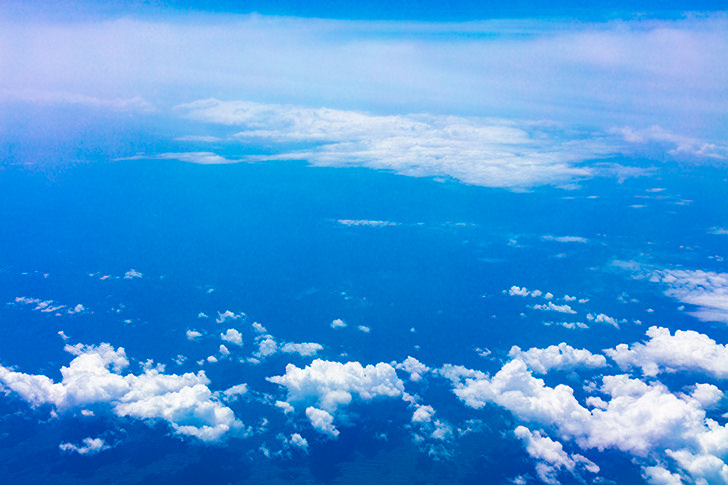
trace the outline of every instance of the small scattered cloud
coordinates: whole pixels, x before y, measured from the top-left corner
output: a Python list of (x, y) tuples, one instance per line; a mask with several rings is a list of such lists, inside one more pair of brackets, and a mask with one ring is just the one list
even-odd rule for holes
[(575, 236), (560, 236), (546, 235), (541, 237), (542, 240), (547, 241), (557, 242), (564, 243), (587, 243), (588, 239), (583, 237)]
[(84, 438), (81, 445), (75, 445), (71, 443), (62, 443), (58, 446), (60, 450), (66, 452), (73, 452), (82, 455), (95, 455), (111, 447), (107, 444), (104, 439), (87, 437), (88, 438)]
[(125, 273), (123, 277), (125, 279), (142, 278), (143, 274), (133, 269), (131, 269)]
[(235, 329), (231, 328), (224, 333), (220, 334), (222, 340), (231, 343), (235, 345), (242, 346), (243, 344), (242, 333)]

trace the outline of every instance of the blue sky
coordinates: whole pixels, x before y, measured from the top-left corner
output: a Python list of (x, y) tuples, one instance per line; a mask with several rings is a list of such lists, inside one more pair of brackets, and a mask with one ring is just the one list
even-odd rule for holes
[(342, 2), (113, 2), (109, 4), (70, 2), (12, 2), (0, 15), (0, 242), (0, 383), (3, 387), (0, 474), (6, 481), (100, 483), (113, 474), (134, 483), (194, 481), (216, 472), (212, 481), (356, 483), (363, 476), (382, 482), (474, 483), (485, 475), (502, 484), (593, 482), (660, 485), (728, 483), (728, 400), (723, 392), (728, 374), (727, 160), (728, 156), (728, 18), (717, 3), (619, 2), (586, 7), (576, 2), (454, 3)]

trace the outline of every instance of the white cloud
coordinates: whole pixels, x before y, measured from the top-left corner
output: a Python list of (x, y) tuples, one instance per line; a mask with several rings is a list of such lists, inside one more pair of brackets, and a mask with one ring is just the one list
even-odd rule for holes
[(284, 414), (288, 414), (294, 412), (294, 407), (289, 403), (285, 401), (275, 401), (275, 406), (281, 409), (284, 413)]
[(130, 269), (130, 270), (126, 272), (123, 278), (125, 279), (142, 278), (143, 274), (133, 269)]
[(261, 340), (260, 339), (258, 351), (256, 353), (257, 356), (262, 357), (266, 357), (275, 354), (278, 350), (278, 344), (271, 336), (267, 336)]
[(358, 226), (379, 227), (396, 226), (400, 224), (398, 223), (389, 221), (373, 220), (343, 220), (336, 220), (340, 224), (348, 226)]
[(94, 455), (111, 447), (101, 438), (94, 438), (88, 437), (83, 439), (81, 446), (70, 443), (62, 443), (58, 446), (62, 451), (69, 452), (74, 452), (83, 455)]
[(709, 233), (715, 235), (728, 235), (728, 228), (714, 227), (709, 230)]
[(575, 242), (580, 243), (586, 243), (589, 241), (586, 238), (577, 236), (560, 236), (546, 235), (541, 237), (545, 241), (549, 241), (565, 243)]
[(43, 375), (33, 375), (16, 372), (0, 366), (0, 383), (34, 406), (50, 404), (60, 411), (96, 404), (107, 404), (117, 416), (126, 416), (143, 419), (160, 419), (166, 421), (177, 434), (196, 437), (204, 441), (217, 441), (232, 430), (242, 426), (231, 410), (218, 402), (207, 386), (209, 381), (203, 372), (178, 375), (161, 373), (158, 367), (147, 366), (141, 375), (120, 373), (129, 364), (123, 348), (117, 350), (105, 343), (98, 346), (67, 345), (66, 350), (76, 356), (68, 366), (60, 369), (62, 380), (57, 383)]
[(608, 349), (604, 352), (622, 368), (640, 367), (644, 375), (655, 376), (661, 372), (696, 371), (706, 373), (715, 377), (723, 379), (728, 378), (728, 346), (719, 344), (706, 335), (693, 331), (685, 331), (677, 330), (672, 336), (669, 329), (660, 327), (650, 327), (647, 331), (647, 336), (651, 338), (645, 343), (636, 343), (631, 346), (622, 343), (613, 349)]
[(510, 296), (516, 296), (514, 295), (523, 296), (528, 296), (530, 293), (525, 286), (523, 288), (516, 286), (512, 286), (508, 291)]
[(281, 351), (285, 353), (297, 353), (302, 356), (310, 356), (315, 355), (318, 351), (323, 349), (323, 346), (317, 343), (286, 343), (281, 347)]
[(186, 336), (188, 340), (195, 340), (202, 336), (202, 333), (196, 330), (192, 330), (190, 329), (186, 331)]
[(537, 461), (536, 468), (537, 475), (544, 483), (551, 484), (558, 484), (557, 475), (562, 468), (578, 476), (577, 465), (580, 465), (588, 471), (592, 473), (599, 473), (599, 467), (589, 460), (578, 454), (570, 455), (563, 450), (563, 445), (556, 441), (551, 440), (548, 436), (543, 436), (537, 431), (532, 431), (523, 426), (518, 426), (513, 433), (524, 442), (528, 454)]
[(68, 310), (68, 313), (71, 314), (76, 314), (84, 312), (87, 309), (81, 304), (77, 304), (76, 306), (71, 309)]
[(237, 329), (229, 328), (225, 333), (221, 333), (221, 339), (225, 341), (239, 346), (243, 345), (242, 335)]
[(297, 433), (293, 433), (289, 439), (289, 443), (294, 446), (300, 448), (304, 450), (308, 450), (308, 444), (307, 440)]
[(422, 423), (424, 422), (429, 423), (434, 415), (435, 413), (434, 409), (430, 406), (426, 405), (420, 405), (416, 407), (416, 408), (412, 416), (412, 423)]
[(327, 411), (310, 406), (311, 407), (306, 408), (306, 415), (311, 423), (312, 427), (322, 433), (336, 438), (340, 433), (334, 426), (333, 423), (334, 417)]
[(550, 346), (546, 348), (532, 348), (524, 352), (518, 346), (513, 346), (509, 352), (508, 356), (512, 359), (519, 359), (526, 363), (529, 369), (540, 374), (545, 374), (552, 370), (557, 370), (561, 371), (577, 368), (598, 368), (607, 366), (606, 358), (601, 355), (596, 355), (584, 349), (576, 349), (564, 343), (561, 343), (557, 346)]
[[(491, 377), (481, 372), (456, 366), (446, 366), (437, 372), (452, 381), (456, 395), (468, 406), (478, 409), (491, 402), (508, 410), (520, 421), (535, 424), (584, 449), (616, 449), (628, 454), (640, 465), (651, 483), (679, 483), (678, 478), (689, 483), (723, 483), (728, 477), (728, 466), (722, 460), (728, 453), (728, 428), (707, 417), (705, 409), (717, 404), (724, 396), (719, 387), (697, 382), (690, 393), (674, 393), (658, 381), (645, 382), (623, 374), (602, 376), (602, 387), (589, 386), (587, 392), (598, 394), (586, 396), (584, 407), (576, 398), (572, 389), (562, 384), (552, 387), (546, 386), (543, 380), (535, 378), (521, 357), (524, 353), (517, 351), (516, 356)], [(541, 470), (548, 481), (560, 467), (549, 466)], [(670, 462), (678, 468), (678, 474), (668, 473), (662, 464)], [(680, 368), (684, 371), (695, 370), (693, 358), (690, 365)], [(521, 431), (527, 442), (534, 435)], [(715, 342), (702, 341), (715, 347)], [(565, 456), (556, 452), (556, 458)], [(540, 442), (554, 447), (553, 443)]]
[(403, 382), (397, 377), (394, 367), (386, 363), (363, 366), (357, 362), (342, 363), (317, 359), (308, 366), (302, 369), (288, 363), (285, 375), (269, 377), (267, 379), (286, 388), (288, 393), (288, 402), (314, 404), (327, 412), (334, 412), (341, 406), (347, 406), (355, 396), (365, 401), (381, 397), (397, 398), (402, 396), (404, 392)]
[(363, 325), (359, 325), (358, 328), (359, 331), (366, 333), (370, 333), (371, 330), (370, 327)]
[(235, 400), (244, 395), (248, 393), (248, 388), (247, 384), (243, 383), (243, 384), (236, 385), (229, 388), (224, 391), (223, 392), (224, 399), (227, 401)]
[(317, 144), (311, 149), (264, 156), (249, 156), (247, 160), (301, 159), (320, 166), (363, 166), (376, 169), (391, 170), (410, 176), (435, 176), (452, 178), (469, 184), (496, 187), (514, 187), (561, 183), (576, 178), (592, 176), (594, 171), (578, 164), (588, 158), (611, 152), (602, 143), (571, 140), (565, 143), (547, 135), (546, 126), (502, 120), (436, 115), (374, 115), (361, 112), (255, 103), (244, 101), (223, 101), (208, 99), (178, 106), (191, 118), (200, 121), (243, 127), (236, 137), (242, 144), (257, 140), (269, 143), (303, 142)]
[(547, 304), (538, 304), (533, 306), (534, 309), (546, 311), (554, 311), (562, 313), (575, 314), (576, 312), (567, 304), (559, 305), (553, 304), (555, 303), (549, 301)]
[(604, 314), (594, 314), (590, 313), (585, 317), (590, 321), (598, 323), (606, 323), (615, 327), (615, 328), (619, 328), (619, 322), (614, 318)]
[(571, 322), (563, 321), (561, 322), (544, 322), (544, 325), (549, 326), (554, 325), (561, 326), (568, 329), (573, 329), (577, 328), (581, 329), (585, 329), (589, 328), (588, 325), (583, 322)]
[(182, 152), (174, 153), (170, 152), (156, 155), (144, 158), (152, 158), (178, 160), (185, 162), (206, 165), (215, 165), (222, 164), (237, 163), (238, 161), (234, 160), (230, 160), (211, 152)]
[(265, 327), (261, 324), (257, 322), (253, 322), (251, 326), (256, 333), (264, 334), (268, 332), (267, 331)]
[(417, 382), (421, 380), (424, 374), (428, 373), (431, 369), (429, 367), (423, 364), (416, 359), (410, 356), (409, 356), (401, 363), (396, 363), (395, 368), (404, 370), (410, 374), (410, 380)]
[(665, 294), (687, 304), (693, 305), (698, 308), (688, 313), (704, 321), (715, 321), (728, 323), (728, 273), (721, 273), (699, 270), (660, 269), (630, 261), (613, 261), (614, 265), (631, 272), (635, 279), (646, 279), (663, 287)]
[(230, 353), (229, 349), (224, 345), (222, 343), (219, 347), (219, 352), (224, 356), (228, 356)]
[(232, 320), (236, 320), (240, 319), (244, 317), (244, 313), (236, 314), (229, 310), (227, 310), (223, 313), (218, 312), (218, 317), (216, 320), (217, 323), (224, 323), (225, 321)]

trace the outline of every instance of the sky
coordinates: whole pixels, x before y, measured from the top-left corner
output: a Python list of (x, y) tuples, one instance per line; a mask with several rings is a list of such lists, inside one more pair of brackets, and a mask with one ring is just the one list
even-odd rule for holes
[(0, 14), (0, 317), (5, 335), (0, 341), (0, 476), (9, 483), (261, 483), (527, 483), (728, 484), (728, 402), (723, 394), (728, 373), (728, 197), (728, 92), (728, 17), (717, 2), (614, 2), (585, 7), (581, 2), (357, 2), (58, 2), (8, 2)]

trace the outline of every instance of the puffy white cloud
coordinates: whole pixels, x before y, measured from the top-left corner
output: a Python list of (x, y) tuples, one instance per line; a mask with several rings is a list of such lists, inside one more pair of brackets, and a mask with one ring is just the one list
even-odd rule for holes
[(218, 312), (218, 317), (216, 320), (217, 323), (224, 323), (225, 321), (232, 320), (237, 320), (243, 317), (244, 313), (236, 314), (229, 310), (227, 310), (223, 313)]
[(576, 349), (562, 342), (557, 346), (550, 346), (546, 348), (532, 348), (524, 352), (518, 346), (513, 346), (509, 352), (508, 356), (512, 359), (519, 359), (526, 363), (529, 369), (540, 374), (545, 374), (552, 370), (568, 370), (581, 367), (592, 368), (604, 367), (607, 365), (606, 358), (601, 355), (596, 355), (584, 349)]
[(281, 409), (284, 413), (284, 414), (288, 414), (294, 412), (294, 407), (289, 403), (285, 401), (275, 401), (275, 406)]
[(230, 353), (229, 349), (224, 345), (222, 343), (219, 347), (219, 352), (224, 356), (228, 356)]
[(323, 349), (323, 346), (317, 343), (286, 343), (281, 347), (281, 351), (285, 353), (296, 353), (302, 356), (310, 356), (315, 355), (318, 351)]
[(224, 333), (220, 334), (222, 340), (240, 346), (243, 344), (242, 335), (238, 330), (231, 328)]
[(111, 447), (101, 438), (94, 438), (88, 437), (83, 439), (81, 446), (70, 443), (63, 443), (59, 444), (59, 448), (63, 451), (68, 452), (74, 452), (83, 455), (94, 455)]
[(202, 336), (202, 333), (196, 330), (194, 330), (190, 329), (186, 331), (186, 336), (188, 340), (195, 340)]
[(590, 313), (585, 317), (590, 321), (598, 323), (606, 323), (615, 327), (615, 328), (619, 328), (619, 322), (614, 318), (604, 314), (594, 314)]
[(645, 343), (636, 343), (631, 345), (621, 344), (612, 349), (605, 350), (606, 354), (616, 362), (621, 368), (639, 367), (645, 375), (654, 376), (661, 372), (692, 371), (700, 371), (721, 379), (728, 378), (728, 346), (719, 344), (706, 335), (693, 331), (685, 331), (677, 330), (673, 336), (667, 328), (653, 326), (648, 329), (647, 334), (650, 339)]
[(404, 392), (403, 382), (397, 377), (394, 367), (386, 363), (363, 366), (357, 362), (342, 363), (317, 359), (305, 368), (299, 368), (292, 364), (287, 364), (285, 375), (268, 377), (269, 381), (286, 387), (288, 394), (288, 402), (297, 403), (313, 404), (326, 411), (334, 413), (339, 407), (348, 405), (355, 396), (366, 401), (380, 397), (401, 397)]
[(371, 331), (370, 327), (363, 325), (359, 325), (358, 328), (358, 330), (364, 333), (370, 333)]
[(649, 484), (650, 485), (683, 485), (683, 482), (679, 474), (670, 472), (670, 471), (660, 466), (643, 467), (643, 475)]
[(227, 389), (222, 393), (226, 401), (230, 401), (235, 400), (244, 395), (248, 393), (248, 388), (247, 384), (243, 383), (238, 385), (233, 386)]
[(305, 412), (313, 428), (325, 434), (335, 437), (341, 433), (333, 426), (334, 417), (329, 412), (310, 406), (307, 407)]
[(16, 372), (0, 366), (0, 383), (34, 406), (50, 404), (60, 411), (97, 404), (107, 404), (116, 415), (145, 419), (161, 419), (167, 421), (177, 434), (197, 437), (204, 441), (216, 441), (229, 431), (242, 426), (231, 410), (218, 402), (206, 385), (210, 383), (203, 372), (178, 375), (160, 373), (160, 367), (147, 366), (141, 375), (120, 373), (129, 364), (123, 348), (115, 349), (108, 344), (104, 343), (98, 346), (67, 345), (65, 350), (76, 356), (68, 366), (60, 369), (62, 380), (57, 383), (43, 375), (33, 375)]
[(288, 441), (291, 445), (306, 450), (308, 449), (308, 444), (307, 440), (297, 433), (293, 433)]
[(567, 304), (559, 305), (554, 304), (554, 303), (549, 301), (547, 304), (538, 304), (533, 306), (534, 309), (548, 311), (554, 311), (562, 313), (573, 314), (577, 313)]
[(412, 416), (412, 423), (421, 423), (425, 422), (429, 423), (434, 415), (436, 411), (431, 406), (427, 405), (420, 405), (415, 407), (416, 408)]
[(509, 295), (514, 296), (516, 295), (521, 296), (527, 296), (531, 293), (524, 286), (523, 288), (516, 286), (512, 286), (509, 290)]
[(276, 353), (278, 349), (278, 344), (271, 336), (267, 336), (260, 340), (258, 345), (259, 345), (258, 351), (256, 353), (257, 356), (262, 357), (266, 357), (272, 355)]
[(143, 277), (143, 274), (133, 269), (131, 269), (125, 273), (123, 278), (126, 279), (140, 278)]
[(267, 331), (265, 327), (261, 324), (257, 322), (253, 322), (251, 325), (253, 329), (256, 333), (263, 334), (267, 333)]
[(528, 454), (537, 461), (536, 468), (537, 474), (542, 481), (548, 484), (558, 484), (557, 475), (562, 468), (574, 474), (577, 472), (577, 464), (581, 465), (588, 471), (592, 473), (599, 473), (599, 467), (589, 460), (578, 454), (570, 455), (563, 450), (563, 445), (556, 441), (551, 440), (548, 436), (543, 436), (537, 431), (532, 431), (522, 425), (515, 429), (514, 434), (524, 442)]
[[(521, 421), (535, 424), (554, 433), (562, 439), (570, 440), (583, 449), (616, 449), (630, 455), (645, 467), (644, 475), (655, 483), (669, 483), (684, 479), (691, 483), (726, 483), (728, 468), (722, 460), (728, 455), (728, 428), (706, 417), (705, 408), (715, 405), (724, 395), (715, 385), (697, 383), (690, 393), (673, 393), (663, 384), (657, 381), (645, 382), (623, 374), (602, 376), (602, 387), (587, 389), (598, 394), (586, 397), (584, 406), (575, 398), (572, 388), (562, 384), (552, 387), (546, 386), (543, 380), (536, 378), (521, 357), (525, 352), (516, 351), (514, 359), (508, 362), (492, 377), (481, 372), (456, 366), (445, 366), (437, 372), (452, 381), (455, 393), (467, 406), (481, 408), (490, 402), (505, 408)], [(667, 473), (660, 465), (670, 461), (678, 467), (678, 474)], [(551, 468), (542, 469), (548, 481)], [(543, 362), (537, 359), (534, 368)]]
[(410, 356), (401, 363), (396, 363), (395, 368), (404, 370), (410, 374), (410, 380), (415, 381), (420, 381), (424, 375), (430, 371), (429, 367), (423, 364), (416, 359)]

